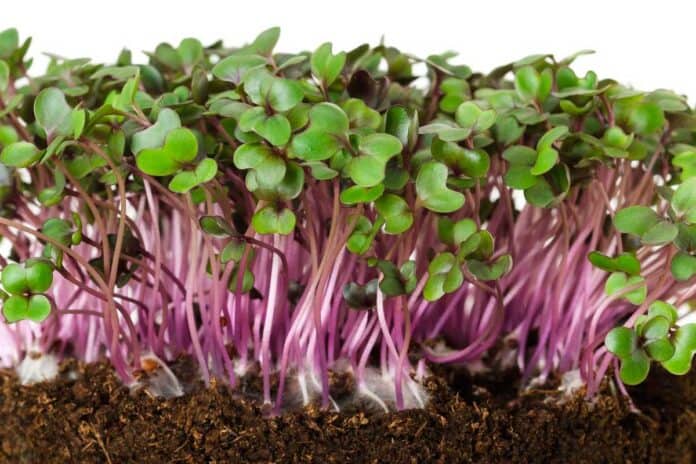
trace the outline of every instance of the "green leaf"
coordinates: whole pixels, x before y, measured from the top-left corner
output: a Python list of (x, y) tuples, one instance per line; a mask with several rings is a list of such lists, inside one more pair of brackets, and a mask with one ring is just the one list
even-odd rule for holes
[(293, 137), (290, 148), (291, 152), (293, 156), (305, 161), (322, 161), (331, 158), (337, 151), (341, 149), (341, 145), (335, 136), (318, 130), (310, 129)]
[(353, 282), (346, 284), (343, 288), (343, 297), (350, 308), (357, 309), (370, 309), (374, 307), (376, 303), (376, 296), (378, 284), (377, 279), (372, 279), (364, 285), (360, 285)]
[(633, 134), (629, 135), (625, 134), (623, 130), (619, 126), (615, 126), (607, 129), (602, 138), (602, 141), (607, 145), (616, 148), (620, 149), (625, 150), (630, 146), (633, 141)]
[[(341, 106), (350, 120), (351, 127), (358, 129), (371, 129), (376, 130), (380, 127), (382, 120), (380, 113), (367, 106), (364, 101), (356, 98), (350, 98), (344, 102)], [(393, 107), (399, 109), (404, 109), (399, 107)], [(390, 132), (385, 129), (385, 132)]]
[(539, 87), (537, 91), (537, 100), (544, 103), (551, 93), (552, 88), (553, 84), (553, 71), (549, 68), (545, 68), (540, 74), (540, 80)]
[(619, 373), (622, 381), (628, 385), (636, 385), (642, 383), (647, 378), (650, 367), (650, 360), (643, 350), (635, 350), (630, 356), (622, 359)]
[(184, 38), (177, 48), (178, 53), (184, 65), (190, 68), (204, 59), (204, 52), (202, 44), (198, 39), (192, 38)]
[(19, 48), (19, 37), (17, 29), (13, 28), (9, 28), (0, 32), (0, 58), (7, 58), (11, 57), (14, 52)]
[(678, 236), (678, 227), (667, 221), (660, 221), (645, 232), (641, 237), (642, 242), (647, 245), (663, 245), (671, 242)]
[(660, 316), (668, 320), (670, 325), (675, 324), (678, 318), (678, 314), (676, 309), (673, 305), (659, 300), (655, 300), (650, 306), (648, 312), (648, 316), (652, 317), (656, 316)]
[(273, 199), (279, 198), (285, 200), (291, 200), (296, 198), (300, 195), (305, 184), (305, 176), (304, 171), (301, 166), (294, 162), (286, 162), (286, 172), (281, 182), (274, 187), (276, 195)]
[(686, 222), (690, 224), (696, 224), (696, 178), (692, 178), (684, 181), (675, 191), (671, 201), (672, 208), (673, 208), (679, 217), (683, 216)]
[(137, 66), (128, 65), (126, 66), (106, 66), (102, 67), (91, 75), (90, 78), (95, 80), (110, 76), (118, 80), (126, 80), (138, 74), (139, 70)]
[(456, 222), (453, 227), (453, 242), (458, 245), (469, 239), (476, 231), (477, 227), (475, 221), (469, 218), (465, 218)]
[(41, 126), (49, 137), (55, 134), (60, 135), (69, 135), (73, 132), (72, 109), (68, 104), (62, 91), (56, 88), (52, 87), (41, 91), (34, 101), (34, 111), (37, 123)]
[[(78, 244), (82, 241), (81, 230), (81, 223), (78, 215), (73, 215), (73, 219), (78, 229), (74, 232), (69, 222), (63, 219), (53, 218), (49, 219), (44, 222), (41, 228), (42, 233), (53, 240), (66, 246), (73, 244)], [(45, 245), (42, 256), (54, 262), (59, 269), (62, 265), (63, 252), (52, 244), (49, 243)]]
[(23, 320), (27, 318), (29, 303), (27, 297), (16, 295), (8, 298), (3, 305), (3, 314), (7, 323), (14, 323)]
[(497, 119), (497, 114), (495, 110), (492, 109), (483, 111), (479, 116), (474, 128), (475, 132), (479, 133), (484, 131), (492, 127), (496, 123)]
[(403, 286), (404, 292), (408, 294), (414, 291), (417, 285), (416, 268), (416, 264), (414, 260), (409, 260), (402, 264), (399, 270), (399, 272)]
[(398, 269), (391, 261), (379, 260), (377, 265), (382, 273), (383, 277), (379, 284), (380, 289), (386, 296), (395, 296), (409, 294), (414, 290), (417, 284), (417, 280), (415, 274), (415, 261), (407, 261)]
[(644, 348), (649, 357), (653, 360), (660, 362), (667, 361), (673, 357), (676, 351), (674, 346), (668, 338), (660, 338), (649, 342), (644, 345)]
[(474, 259), (467, 259), (466, 263), (469, 270), (478, 280), (485, 281), (490, 281), (499, 279), (512, 268), (512, 260), (511, 256), (506, 254), (501, 256), (492, 263), (488, 263)]
[(409, 146), (417, 134), (412, 125), (412, 119), (405, 108), (400, 106), (391, 106), (384, 115), (385, 125), (384, 131), (398, 138), (402, 145), (403, 146)]
[(462, 128), (473, 129), (477, 122), (480, 115), (483, 111), (473, 102), (469, 101), (463, 103), (459, 105), (455, 113), (455, 119), (458, 125), (462, 127)]
[(350, 159), (346, 168), (346, 172), (356, 184), (362, 187), (371, 187), (376, 185), (383, 181), (385, 177), (386, 164), (390, 159), (401, 151), (401, 145), (396, 137), (386, 134), (371, 134), (360, 139), (359, 146), (361, 156)]
[(508, 145), (517, 141), (521, 137), (525, 130), (524, 126), (521, 126), (515, 118), (511, 116), (504, 116), (497, 118), (496, 123), (493, 128), (494, 135), (497, 141), (504, 145)]
[(202, 230), (207, 233), (212, 235), (219, 236), (233, 235), (235, 232), (228, 222), (221, 216), (203, 216), (198, 220)]
[(496, 114), (495, 110), (482, 110), (478, 105), (471, 101), (467, 101), (459, 105), (455, 113), (455, 119), (458, 125), (465, 129), (472, 131), (481, 132), (486, 130), (492, 126), (496, 120)]
[(168, 185), (169, 190), (173, 192), (182, 194), (187, 192), (198, 185), (198, 181), (196, 176), (194, 172), (188, 171), (184, 171), (178, 173), (173, 177)]
[(388, 134), (381, 134), (371, 134), (361, 138), (359, 144), (360, 152), (366, 155), (374, 157), (385, 162), (392, 158), (395, 155), (401, 152), (402, 146), (398, 138)]
[(681, 177), (683, 179), (688, 179), (692, 177), (696, 177), (696, 151), (688, 150), (675, 155), (672, 159), (672, 165), (682, 169)]
[(269, 106), (268, 101), (269, 94), (276, 78), (274, 76), (266, 67), (258, 67), (248, 71), (243, 78), (244, 91), (249, 99), (255, 104), (265, 108)]
[(401, 191), (405, 188), (410, 179), (410, 174), (406, 169), (395, 164), (390, 165), (388, 164), (386, 169), (384, 182), (385, 189), (396, 192)]
[(423, 290), (423, 295), (426, 300), (431, 301), (435, 301), (439, 299), (447, 293), (453, 292), (459, 288), (463, 282), (463, 275), (456, 258), (452, 253), (446, 252), (437, 255), (431, 262), (428, 267), (428, 271), (429, 275)]
[(170, 158), (181, 164), (192, 162), (195, 158), (198, 152), (198, 142), (192, 131), (186, 128), (178, 128), (173, 130), (167, 135), (163, 149)]
[(249, 47), (251, 49), (257, 54), (265, 56), (270, 56), (272, 53), (274, 48), (278, 41), (280, 34), (280, 27), (272, 27), (259, 34)]
[(128, 80), (124, 85), (121, 91), (112, 103), (113, 108), (117, 110), (127, 112), (132, 110), (132, 106), (140, 83), (139, 74), (136, 74), (136, 76)]
[(5, 126), (0, 126), (0, 146), (6, 146), (12, 143), (19, 141), (19, 135), (13, 127), (8, 125), (3, 125)]
[(304, 93), (302, 87), (298, 82), (287, 79), (278, 78), (273, 80), (268, 97), (268, 102), (275, 111), (284, 112), (289, 110), (296, 106), (304, 97)]
[(181, 57), (177, 50), (168, 43), (160, 43), (156, 48), (154, 54), (150, 55), (155, 62), (171, 70), (179, 70), (182, 68), (183, 64)]
[(245, 132), (253, 131), (258, 123), (262, 121), (268, 117), (263, 107), (250, 107), (243, 112), (239, 118), (238, 125), (239, 129)]
[(205, 158), (195, 167), (195, 173), (199, 184), (208, 182), (214, 178), (217, 173), (218, 166), (215, 160), (211, 158)]
[(399, 270), (397, 268), (392, 262), (385, 260), (377, 260), (377, 266), (382, 273), (382, 278), (379, 283), (379, 287), (386, 296), (397, 296), (405, 293), (405, 291)]
[(440, 217), (437, 224), (438, 230), (438, 235), (441, 241), (450, 245), (459, 245), (469, 239), (477, 230), (477, 224), (471, 219), (467, 218), (454, 222), (449, 217)]
[(23, 141), (19, 141), (6, 146), (0, 154), (0, 162), (7, 166), (22, 168), (30, 167), (38, 161), (41, 157), (42, 153), (36, 146), (29, 142)]
[(645, 206), (632, 206), (619, 210), (616, 214), (614, 220), (615, 227), (621, 232), (635, 235), (642, 236), (660, 221), (660, 219), (656, 212)]
[(407, 293), (404, 288), (402, 282), (397, 278), (388, 277), (384, 277), (379, 283), (379, 287), (382, 293), (388, 297), (402, 295)]
[(268, 205), (257, 211), (252, 218), (252, 225), (258, 234), (275, 234), (288, 235), (294, 230), (296, 222), (296, 218), (292, 211), (286, 208), (279, 210), (272, 205)]
[(77, 139), (81, 136), (84, 130), (87, 116), (85, 110), (73, 110), (71, 113), (70, 125), (72, 134), (66, 134), (73, 137), (71, 138)]
[(503, 152), (502, 156), (513, 166), (519, 165), (520, 166), (530, 167), (535, 164), (537, 157), (537, 152), (533, 149), (529, 147), (521, 145), (516, 145), (508, 148)]
[(273, 186), (281, 182), (286, 173), (286, 165), (283, 159), (273, 153), (272, 149), (262, 144), (243, 144), (236, 149), (233, 159), (235, 166), (239, 169), (253, 169), (258, 173), (258, 177), (262, 178), (265, 185)]
[(472, 129), (466, 128), (454, 128), (446, 127), (437, 131), (438, 136), (441, 140), (449, 142), (458, 142), (466, 139), (470, 137), (472, 133)]
[(292, 56), (287, 56), (280, 58), (279, 56), (278, 70), (284, 70), (288, 68), (296, 66), (303, 63), (308, 60), (308, 57), (304, 55), (296, 55)]
[(70, 244), (70, 238), (74, 231), (73, 230), (69, 222), (63, 219), (51, 218), (44, 222), (41, 228), (41, 232), (48, 237), (66, 246)]
[(324, 163), (320, 161), (310, 161), (308, 162), (302, 163), (302, 165), (310, 168), (312, 177), (318, 180), (329, 180), (335, 178), (339, 173), (335, 170), (330, 168)]
[(131, 151), (134, 155), (138, 155), (143, 149), (156, 148), (162, 147), (169, 132), (177, 128), (181, 127), (181, 122), (177, 113), (173, 109), (165, 108), (159, 112), (156, 123), (148, 128), (133, 135), (131, 143)]
[(240, 240), (232, 239), (227, 243), (223, 249), (220, 254), (220, 259), (222, 264), (225, 264), (229, 262), (239, 263), (243, 257), (244, 253), (247, 248), (247, 244)]
[(484, 177), (488, 172), (490, 165), (490, 157), (483, 149), (464, 149), (462, 152), (462, 156), (458, 161), (459, 168), (463, 173), (472, 178), (477, 178)]
[(349, 119), (345, 112), (338, 106), (332, 103), (322, 102), (312, 107), (309, 113), (310, 124), (312, 129), (332, 134), (341, 135), (348, 131), (349, 127)]
[(491, 234), (484, 229), (473, 234), (460, 244), (458, 255), (459, 259), (469, 258), (479, 260), (485, 260), (489, 259), (493, 252), (494, 244), (494, 240)]
[(378, 227), (379, 222), (374, 225), (364, 216), (359, 216), (356, 222), (352, 232), (346, 244), (348, 249), (354, 254), (361, 255), (368, 251)]
[(527, 166), (513, 166), (515, 165), (509, 167), (508, 171), (505, 173), (504, 178), (505, 184), (511, 188), (524, 190), (533, 187), (538, 181), (537, 177), (531, 172), (531, 168)]
[(696, 254), (696, 224), (691, 225), (683, 223), (679, 223), (677, 226), (679, 230), (677, 237), (674, 242), (674, 243), (679, 250), (692, 255)]
[(42, 293), (47, 291), (51, 287), (53, 280), (53, 266), (48, 261), (42, 260), (36, 260), (32, 262), (25, 264), (25, 272), (26, 284), (29, 290), (34, 293)]
[[(241, 285), (241, 293), (248, 293), (254, 288), (255, 278), (253, 273), (249, 269), (245, 268), (243, 274)], [(235, 266), (230, 276), (230, 279), (228, 283), (228, 290), (232, 292), (237, 292), (238, 288), (238, 278), (240, 271), (239, 267)]]
[(346, 167), (345, 171), (354, 183), (362, 187), (372, 187), (377, 185), (384, 180), (385, 174), (386, 163), (376, 158), (368, 156), (360, 156), (350, 159)]
[(637, 349), (638, 339), (637, 335), (634, 330), (626, 327), (616, 327), (607, 333), (605, 340), (605, 344), (608, 351), (620, 358), (628, 358)]
[(634, 109), (630, 115), (630, 124), (633, 131), (639, 134), (652, 134), (662, 129), (665, 123), (664, 111), (656, 104), (647, 102), (641, 104)]
[(558, 161), (559, 157), (558, 153), (555, 149), (548, 147), (544, 147), (539, 151), (537, 159), (534, 165), (530, 170), (530, 173), (535, 176), (541, 175), (551, 170)]
[(515, 74), (515, 89), (522, 100), (527, 101), (531, 101), (537, 98), (537, 96), (541, 84), (541, 80), (538, 72), (531, 66), (525, 66), (518, 69)]
[(273, 145), (276, 146), (283, 146), (290, 140), (291, 132), (291, 127), (290, 123), (286, 117), (280, 114), (276, 114), (271, 116), (265, 117), (258, 121), (254, 126), (254, 131)]
[(2, 272), (1, 277), (3, 287), (9, 294), (21, 294), (27, 291), (28, 285), (26, 271), (23, 265), (16, 263), (11, 263), (6, 265)]
[(418, 197), (429, 210), (440, 213), (451, 213), (461, 208), (464, 204), (465, 198), (463, 194), (449, 189), (447, 185), (448, 169), (444, 164), (436, 162), (430, 161), (423, 164), (420, 169), (416, 181), (416, 189)]
[(232, 55), (223, 59), (214, 66), (212, 70), (213, 75), (218, 79), (236, 84), (240, 84), (249, 70), (265, 65), (267, 62), (266, 58), (258, 55)]
[(675, 348), (675, 352), (673, 357), (666, 361), (662, 362), (662, 365), (666, 370), (675, 375), (685, 375), (690, 369), (693, 356), (696, 351), (696, 324), (690, 323), (679, 327), (672, 338), (673, 343)]
[(178, 128), (170, 131), (165, 140), (163, 148), (147, 148), (140, 151), (136, 157), (136, 163), (139, 169), (147, 174), (155, 176), (165, 176), (174, 174), (186, 164), (194, 160), (198, 151), (198, 144), (195, 136), (189, 129), (183, 128)]
[(636, 305), (642, 304), (647, 295), (647, 288), (645, 284), (645, 279), (640, 276), (635, 276), (627, 277), (627, 275), (621, 272), (615, 272), (610, 275), (605, 284), (605, 293), (610, 296), (623, 292), (625, 288), (636, 286), (637, 284), (637, 288), (624, 293), (621, 297)]
[(664, 338), (667, 335), (672, 324), (667, 318), (659, 315), (653, 315), (641, 326), (640, 335), (648, 340), (652, 340)]
[(343, 51), (335, 55), (332, 53), (332, 44), (327, 42), (323, 44), (312, 54), (310, 62), (311, 70), (313, 75), (323, 82), (326, 87), (330, 86), (340, 74), (346, 60), (346, 55)]
[(8, 88), (10, 77), (10, 70), (8, 64), (4, 60), (0, 60), (0, 92), (5, 92)]
[(413, 223), (414, 218), (405, 200), (396, 195), (388, 193), (384, 195), (375, 202), (375, 206), (379, 214), (383, 216), (385, 220), (385, 232), (389, 234), (401, 234), (410, 228)]
[(686, 281), (692, 278), (696, 273), (696, 257), (695, 257), (683, 252), (679, 252), (672, 258), (671, 265), (671, 272), (675, 279), (679, 281)]
[(373, 187), (363, 187), (356, 185), (343, 190), (340, 195), (340, 199), (343, 204), (350, 205), (361, 203), (369, 203), (374, 201), (382, 195), (384, 191), (384, 184), (379, 184)]
[(73, 159), (66, 161), (66, 166), (70, 174), (77, 179), (82, 179), (97, 169), (106, 165), (107, 163), (105, 159), (97, 155), (92, 155), (82, 154), (74, 157)]
[(543, 178), (537, 176), (537, 181), (532, 186), (525, 190), (525, 199), (534, 206), (544, 208), (552, 204), (556, 197), (549, 183)]
[(180, 172), (173, 177), (168, 186), (171, 191), (178, 193), (186, 193), (195, 187), (213, 179), (217, 172), (217, 163), (212, 158), (205, 158), (197, 165), (194, 171), (186, 171)]
[(549, 130), (541, 137), (537, 143), (537, 150), (541, 151), (541, 150), (552, 147), (555, 142), (565, 137), (569, 132), (568, 126), (561, 125), (553, 128)]
[(639, 260), (631, 253), (625, 252), (613, 258), (606, 256), (599, 252), (593, 251), (588, 256), (589, 261), (596, 267), (608, 272), (622, 272), (631, 275), (639, 275), (641, 269)]
[(65, 177), (61, 171), (56, 170), (53, 172), (55, 185), (44, 189), (38, 194), (38, 198), (42, 205), (47, 206), (53, 206), (57, 204), (62, 200), (66, 182)]

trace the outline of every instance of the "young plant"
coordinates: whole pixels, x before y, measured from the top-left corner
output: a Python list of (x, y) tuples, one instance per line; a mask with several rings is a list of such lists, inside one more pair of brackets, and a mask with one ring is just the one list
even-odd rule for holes
[(675, 307), (662, 301), (655, 301), (650, 306), (647, 314), (639, 317), (634, 328), (616, 327), (607, 334), (605, 341), (607, 349), (621, 360), (621, 367), (619, 373), (623, 382), (629, 385), (639, 384), (647, 378), (651, 361), (660, 362), (665, 369), (674, 374), (679, 375), (685, 374), (690, 368), (693, 355), (696, 350), (696, 324), (692, 323), (677, 326), (677, 311)]

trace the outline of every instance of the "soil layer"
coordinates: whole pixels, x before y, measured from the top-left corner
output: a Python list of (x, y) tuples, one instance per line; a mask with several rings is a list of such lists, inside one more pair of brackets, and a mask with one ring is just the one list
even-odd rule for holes
[(348, 408), (337, 414), (311, 405), (270, 419), (253, 395), (259, 383), (247, 380), (240, 388), (246, 395), (232, 395), (224, 385), (195, 386), (185, 396), (170, 400), (154, 399), (143, 392), (132, 394), (118, 381), (108, 364), (82, 365), (72, 362), (64, 365), (59, 380), (22, 387), (11, 372), (0, 375), (0, 461), (10, 463), (244, 463), (248, 462), (379, 463), (499, 463), (644, 463), (653, 462), (696, 463), (696, 375), (674, 378), (656, 369), (647, 382), (630, 391), (638, 411), (606, 389), (590, 403), (584, 400), (581, 393), (563, 399), (556, 389), (534, 390), (518, 396), (514, 376), (502, 375), (494, 379), (472, 379), (460, 370), (442, 369), (425, 383), (432, 398), (427, 408), (385, 414), (362, 407)]

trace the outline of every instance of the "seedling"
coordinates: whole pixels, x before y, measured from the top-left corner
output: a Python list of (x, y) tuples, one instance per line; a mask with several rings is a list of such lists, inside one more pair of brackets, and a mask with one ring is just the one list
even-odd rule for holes
[(620, 377), (627, 385), (635, 385), (642, 382), (648, 375), (651, 361), (659, 362), (671, 373), (681, 375), (688, 372), (694, 352), (696, 352), (696, 324), (690, 323), (677, 327), (677, 312), (673, 305), (660, 301), (655, 301), (651, 305), (647, 314), (640, 317), (636, 323), (635, 328), (618, 327), (613, 329), (607, 334), (605, 342), (608, 350), (618, 357), (621, 362)]

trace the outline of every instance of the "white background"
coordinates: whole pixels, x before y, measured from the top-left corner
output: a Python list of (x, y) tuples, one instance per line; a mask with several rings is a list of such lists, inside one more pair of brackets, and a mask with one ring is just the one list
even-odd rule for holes
[(323, 41), (333, 41), (335, 48), (347, 50), (364, 42), (378, 43), (383, 34), (388, 44), (420, 56), (452, 49), (460, 53), (462, 62), (479, 71), (488, 71), (498, 65), (535, 53), (553, 53), (560, 57), (582, 49), (594, 49), (598, 54), (581, 58), (577, 64), (579, 70), (594, 69), (600, 78), (611, 77), (640, 89), (669, 88), (688, 96), (692, 105), (696, 100), (696, 10), (693, 0), (619, 1), (608, 0), (544, 1), (540, 0), (492, 1), (330, 0), (319, 1), (207, 0), (119, 0), (107, 2), (98, 0), (65, 0), (59, 1), (3, 0), (0, 28), (17, 27), (22, 37), (30, 35), (35, 39), (30, 52), (36, 59), (35, 73), (41, 71), (46, 62), (39, 52), (51, 52), (70, 57), (91, 57), (101, 61), (112, 61), (124, 45), (134, 51), (151, 50), (162, 40), (177, 44), (182, 37), (196, 36), (206, 44), (220, 38), (230, 45), (240, 45), (253, 39), (258, 32), (270, 26), (281, 26), (282, 32), (278, 50), (293, 52), (314, 48)]

